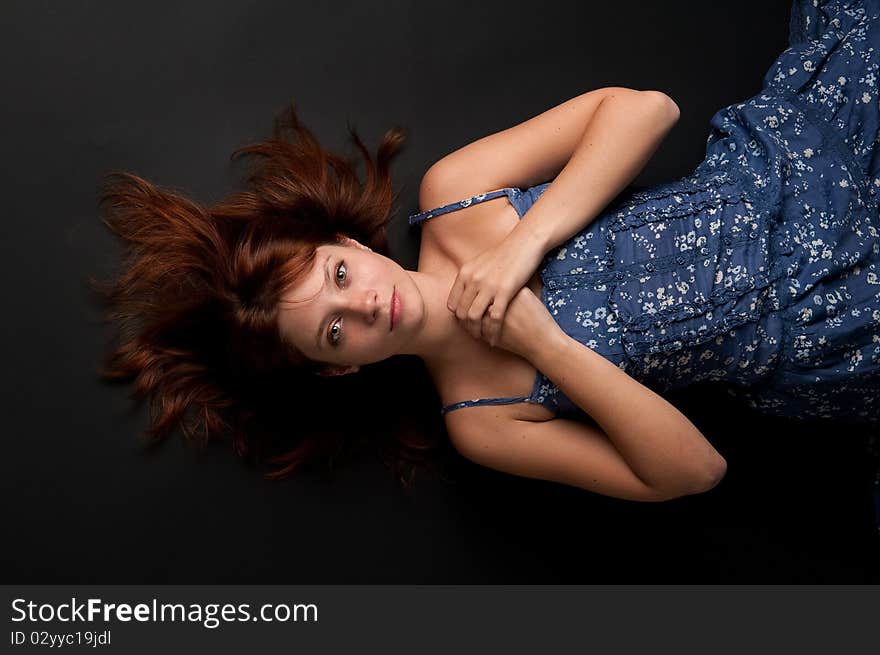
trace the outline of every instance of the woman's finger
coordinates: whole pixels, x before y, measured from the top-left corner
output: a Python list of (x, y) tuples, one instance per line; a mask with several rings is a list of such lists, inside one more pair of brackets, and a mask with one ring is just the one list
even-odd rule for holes
[(486, 313), (483, 333), (488, 339), (490, 344), (494, 346), (497, 342), (502, 327), (508, 304), (506, 300), (496, 297), (488, 308)]
[(455, 309), (455, 313), (458, 319), (463, 321), (467, 319), (469, 315), (469, 311), (473, 302), (480, 290), (477, 284), (469, 283), (464, 289), (460, 296)]
[(460, 272), (456, 276), (456, 277), (449, 294), (447, 301), (447, 307), (451, 312), (455, 312), (458, 306), (460, 297), (464, 287), (464, 279)]
[(482, 323), (482, 337), (490, 346), (494, 347), (497, 342), (492, 330), (491, 319), (488, 312), (483, 316)]
[(482, 324), (486, 309), (492, 302), (491, 296), (481, 291), (474, 300), (469, 309), (467, 315), (467, 328), (471, 335), (478, 339), (483, 338)]

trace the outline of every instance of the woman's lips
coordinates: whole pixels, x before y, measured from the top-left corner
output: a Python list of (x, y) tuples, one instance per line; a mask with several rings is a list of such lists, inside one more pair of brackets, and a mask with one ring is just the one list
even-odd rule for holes
[(399, 322), (402, 310), (402, 304), (395, 287), (392, 294), (391, 303), (391, 309), (390, 313), (391, 319), (391, 325), (390, 329), (393, 330)]

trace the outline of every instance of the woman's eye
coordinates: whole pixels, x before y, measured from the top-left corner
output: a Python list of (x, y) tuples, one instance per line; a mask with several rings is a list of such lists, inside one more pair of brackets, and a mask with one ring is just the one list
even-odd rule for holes
[(341, 322), (337, 320), (331, 326), (328, 335), (328, 339), (333, 346), (337, 345), (340, 339), (341, 335)]
[(347, 276), (347, 270), (344, 262), (340, 262), (337, 267), (336, 272), (336, 276), (337, 282), (344, 282)]
[[(341, 321), (338, 320), (331, 324), (328, 336), (328, 339), (333, 346), (338, 345), (342, 332), (341, 325)], [(335, 274), (337, 282), (340, 284), (346, 280), (347, 276), (347, 270), (344, 261), (340, 261), (336, 268), (336, 272)]]

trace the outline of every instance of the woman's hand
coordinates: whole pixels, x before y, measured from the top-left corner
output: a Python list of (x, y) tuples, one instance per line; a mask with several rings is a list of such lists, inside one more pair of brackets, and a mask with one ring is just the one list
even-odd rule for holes
[(543, 259), (544, 254), (537, 241), (524, 233), (518, 233), (515, 229), (505, 239), (462, 266), (450, 291), (447, 301), (447, 306), (465, 326), (474, 338), (486, 340), (491, 345), (496, 345), (506, 313), (514, 295), (524, 287)]
[(528, 287), (522, 287), (508, 306), (496, 345), (492, 344), (521, 356), (529, 361), (533, 361), (535, 348), (541, 345), (547, 345), (557, 338), (566, 336), (542, 302)]

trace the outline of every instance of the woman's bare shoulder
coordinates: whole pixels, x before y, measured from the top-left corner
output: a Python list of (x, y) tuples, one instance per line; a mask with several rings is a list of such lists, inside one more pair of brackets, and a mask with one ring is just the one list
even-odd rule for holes
[(442, 160), (435, 164), (423, 175), (419, 189), (419, 211), (427, 211), (445, 205), (457, 202), (498, 188), (492, 186), (490, 181), (478, 175), (466, 175), (452, 164)]

